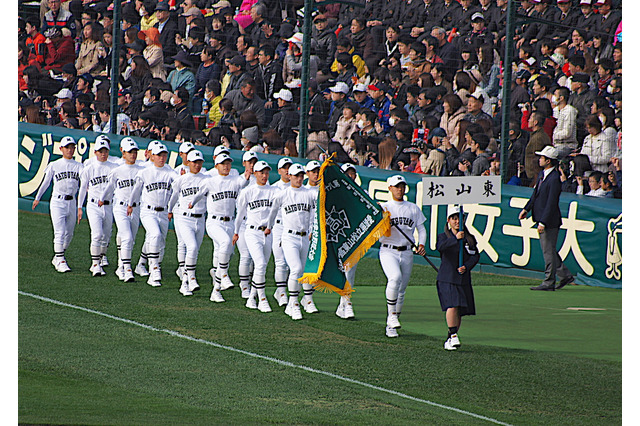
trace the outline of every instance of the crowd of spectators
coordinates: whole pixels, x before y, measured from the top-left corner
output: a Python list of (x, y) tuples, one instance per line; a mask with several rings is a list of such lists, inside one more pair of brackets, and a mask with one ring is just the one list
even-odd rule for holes
[[(540, 170), (535, 152), (551, 144), (559, 150), (564, 191), (603, 197), (621, 197), (622, 56), (620, 0), (520, 0), (517, 14), (546, 20), (517, 23), (514, 43), (510, 105), (502, 105), (507, 0), (369, 0), (361, 7), (338, 3), (321, 5), (312, 15), (313, 31), (310, 43), (309, 120), (306, 159), (322, 159), (325, 153), (336, 153), (337, 161), (378, 168), (444, 176), (500, 174), (501, 143), (507, 143), (506, 180), (513, 185), (533, 186)], [(42, 0), (39, 16), (19, 11), (19, 119), (27, 122), (181, 142), (297, 156), (303, 37), (302, 0), (122, 0), (120, 23), (113, 20), (113, 2), (103, 0)], [(114, 121), (109, 112), (114, 25), (120, 25), (122, 36), (118, 61), (118, 113)], [(509, 109), (509, 135), (501, 135), (502, 108)]]

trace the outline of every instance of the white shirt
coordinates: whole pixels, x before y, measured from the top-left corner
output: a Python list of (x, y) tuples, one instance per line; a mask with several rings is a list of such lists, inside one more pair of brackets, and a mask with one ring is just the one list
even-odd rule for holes
[(224, 217), (233, 217), (235, 212), (237, 199), (242, 189), (247, 185), (248, 181), (244, 176), (222, 176), (218, 174), (207, 179), (202, 183), (199, 191), (193, 199), (192, 203), (199, 202), (202, 198), (206, 197), (206, 210), (209, 216)]
[(158, 168), (154, 165), (145, 168), (138, 173), (135, 179), (136, 182), (130, 199), (128, 201), (128, 205), (138, 202), (142, 207), (149, 206), (153, 208), (164, 208), (166, 211), (171, 195), (173, 182), (178, 176), (174, 170), (167, 166)]
[(318, 192), (304, 187), (296, 188), (289, 186), (290, 187), (278, 191), (274, 200), (272, 213), (269, 219), (269, 224), (272, 225), (277, 214), (281, 215), (282, 226), (285, 231), (290, 230), (310, 233), (313, 225)]
[[(271, 186), (275, 187), (278, 191), (278, 192), (285, 189), (290, 186), (290, 182), (285, 182), (281, 179), (280, 179)], [(281, 222), (282, 215), (280, 210), (278, 210), (278, 212), (276, 216), (276, 221), (273, 226), (279, 226), (281, 225), (280, 220)]]
[(608, 172), (608, 163), (615, 154), (617, 150), (617, 140), (604, 132), (600, 132), (599, 134), (594, 136), (590, 134), (585, 137), (580, 153), (588, 156), (592, 166), (593, 170), (604, 172)]
[(92, 200), (96, 201), (101, 200), (105, 189), (108, 184), (108, 177), (111, 171), (117, 167), (117, 164), (107, 161), (101, 162), (96, 160), (85, 164), (80, 176), (80, 188), (78, 198), (78, 206), (82, 206), (87, 196), (90, 201)]
[(395, 246), (406, 246), (410, 243), (394, 225), (403, 231), (408, 237), (412, 239), (415, 230), (418, 229), (418, 245), (424, 245), (426, 241), (426, 230), (424, 226), (426, 219), (422, 211), (416, 204), (406, 201), (399, 202), (391, 200), (381, 204), (382, 208), (390, 212), (391, 230), (390, 236), (382, 236), (379, 240), (381, 244), (387, 244)]
[[(210, 177), (200, 172), (195, 174), (190, 171), (177, 177), (173, 183), (172, 195), (169, 201), (169, 210), (176, 214), (188, 213), (197, 214), (204, 214), (206, 211), (206, 201), (201, 199), (197, 202), (193, 202), (196, 196), (205, 183)], [(192, 209), (189, 209), (189, 203), (193, 205)]]
[(144, 169), (142, 166), (136, 163), (129, 165), (125, 163), (113, 169), (112, 169), (108, 178), (108, 183), (103, 190), (103, 193), (100, 199), (103, 200), (109, 200), (113, 199), (114, 202), (127, 202), (131, 197), (135, 183), (135, 178), (140, 171)]
[[(215, 167), (210, 170), (205, 172), (205, 173), (210, 175), (211, 176), (218, 176), (219, 174), (218, 170)], [(229, 173), (229, 176), (238, 176), (239, 174), (238, 170), (232, 168)]]
[(562, 144), (577, 144), (577, 121), (576, 121), (578, 113), (577, 109), (571, 105), (567, 104), (563, 109), (556, 107), (553, 110), (553, 116), (557, 119), (557, 124), (553, 131), (553, 145)]
[(276, 189), (267, 183), (264, 185), (253, 184), (246, 187), (240, 194), (237, 201), (237, 214), (235, 222), (235, 233), (238, 234), (244, 218), (246, 216), (246, 227), (264, 227), (268, 226), (269, 218), (272, 209), (273, 201)]
[(72, 159), (67, 161), (64, 157), (52, 162), (47, 165), (42, 183), (34, 199), (39, 202), (53, 180), (52, 198), (59, 196), (75, 196), (79, 189), (80, 177), (83, 168), (82, 164)]

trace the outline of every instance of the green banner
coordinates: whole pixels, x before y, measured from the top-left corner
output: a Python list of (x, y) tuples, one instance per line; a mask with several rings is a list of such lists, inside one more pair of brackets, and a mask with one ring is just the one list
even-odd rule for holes
[(303, 276), (299, 281), (313, 284), (316, 289), (332, 291), (344, 296), (349, 295), (353, 290), (350, 283), (346, 280), (344, 273), (356, 264), (381, 236), (388, 232), (390, 227), (389, 215), (346, 175), (342, 171), (339, 166), (329, 158), (323, 164), (320, 170), (319, 192), (313, 231)]
[[(578, 283), (613, 288), (622, 288), (622, 200), (606, 199), (562, 193), (560, 201), (563, 223), (558, 240), (558, 247), (564, 262), (576, 276)], [(503, 184), (501, 204), (487, 204), (465, 205), (466, 225), (478, 241), (481, 257), (477, 270), (509, 275), (541, 276), (545, 267), (536, 231), (531, 220), (519, 221), (518, 214), (531, 195), (531, 189)], [(81, 160), (93, 155), (91, 146), (99, 134), (56, 127), (19, 123), (18, 172), (19, 208), (30, 211), (32, 200), (43, 178), (44, 170), (49, 162), (61, 157), (58, 144), (63, 136), (70, 135), (78, 141), (77, 158)], [(435, 248), (436, 237), (446, 224), (446, 206), (423, 205), (422, 174), (404, 173), (408, 186), (407, 199), (421, 206), (427, 219), (427, 254), (436, 264), (439, 260), (439, 255)], [(392, 198), (385, 180), (395, 172), (362, 167), (356, 167), (358, 174), (356, 182), (371, 199), (382, 203)], [(165, 142), (170, 152), (168, 164), (172, 166), (180, 164), (177, 142)], [(276, 169), (279, 156), (259, 154), (260, 159), (266, 160), (273, 168), (271, 182), (279, 179)], [(198, 146), (205, 156), (205, 167), (213, 168), (213, 147)], [(109, 135), (112, 141), (111, 155), (120, 156), (119, 141), (123, 136)], [(241, 151), (232, 151), (234, 168), (241, 169)], [(149, 143), (150, 139), (134, 138), (143, 149)], [(37, 209), (48, 213), (46, 202), (41, 202)], [(415, 263), (426, 263), (420, 256), (414, 256)], [(376, 255), (372, 248), (366, 256)], [(49, 191), (42, 200), (48, 201)]]

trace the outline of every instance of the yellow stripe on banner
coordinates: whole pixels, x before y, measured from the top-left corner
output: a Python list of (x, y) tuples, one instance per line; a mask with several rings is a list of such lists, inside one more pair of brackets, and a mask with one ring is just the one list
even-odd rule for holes
[[(333, 159), (336, 155), (334, 152), (330, 157), (325, 160), (321, 166), (319, 173), (319, 197), (318, 201), (319, 213), (319, 237), (321, 248), (321, 252), (318, 270), (314, 273), (305, 273), (298, 281), (302, 283), (314, 284), (320, 280), (320, 277), (325, 265), (327, 257), (326, 234), (326, 218), (326, 211), (325, 206), (326, 194), (325, 181), (323, 177), (327, 167), (333, 163)], [(323, 283), (327, 286), (330, 286), (337, 289), (333, 291), (342, 291), (327, 283)]]

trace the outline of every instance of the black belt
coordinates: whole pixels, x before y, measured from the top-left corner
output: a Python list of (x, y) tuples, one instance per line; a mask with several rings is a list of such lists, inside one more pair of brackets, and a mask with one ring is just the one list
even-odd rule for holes
[(277, 224), (281, 224), (281, 220), (276, 220), (275, 224), (276, 223)]
[[(121, 201), (117, 203), (120, 205), (128, 205), (123, 201)], [(134, 203), (130, 206), (133, 207), (135, 207), (133, 208), (137, 207), (137, 203)]]
[(221, 221), (225, 221), (226, 222), (231, 221), (232, 218), (230, 217), (214, 216), (210, 216), (211, 219), (216, 219)]
[[(91, 199), (90, 202), (95, 203), (97, 204), (100, 200), (95, 199)], [(103, 205), (107, 205), (111, 204), (111, 201), (103, 201)]]
[(409, 247), (407, 246), (395, 246), (388, 244), (382, 244), (381, 246), (385, 248), (388, 248), (399, 251), (405, 251), (409, 249)]
[(183, 212), (183, 216), (186, 216), (196, 218), (200, 218), (204, 215), (202, 214), (197, 214), (185, 212)]
[(265, 226), (257, 226), (251, 225), (250, 224), (249, 229), (256, 229), (262, 231), (266, 230), (268, 228)]
[(163, 207), (156, 207), (148, 205), (147, 204), (147, 209), (156, 211), (157, 212), (161, 212), (165, 210), (165, 208)]
[(299, 236), (306, 236), (307, 234), (307, 232), (305, 231), (300, 231), (288, 230), (288, 233), (291, 234)]
[(56, 195), (56, 198), (66, 200), (73, 200), (74, 198), (74, 196), (70, 195)]

